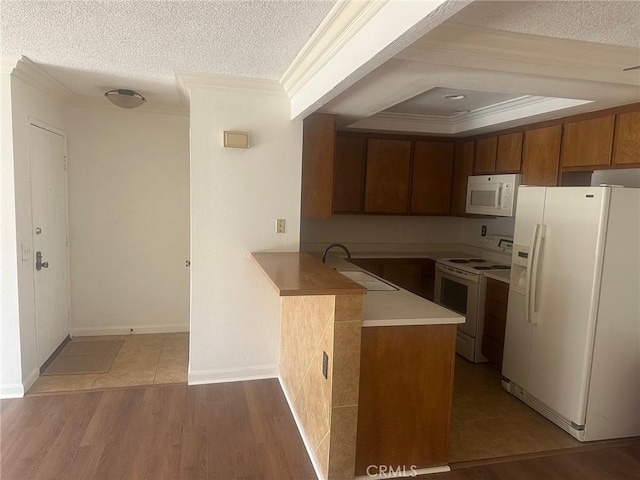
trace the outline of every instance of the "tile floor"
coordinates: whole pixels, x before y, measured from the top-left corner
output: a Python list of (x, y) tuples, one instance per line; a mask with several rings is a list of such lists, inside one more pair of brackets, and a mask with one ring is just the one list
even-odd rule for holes
[(134, 335), (89, 337), (75, 337), (70, 342), (90, 342), (95, 340), (114, 339), (120, 339), (124, 341), (117, 354), (108, 373), (40, 376), (31, 388), (27, 394), (39, 393), (84, 390), (144, 385), (186, 383), (187, 377), (189, 333), (172, 333), (168, 334)]
[(451, 431), (449, 461), (452, 463), (576, 447), (584, 445), (526, 405), (502, 389), (500, 372), (486, 364), (473, 364), (457, 355), (454, 382), (453, 411), (451, 422)]

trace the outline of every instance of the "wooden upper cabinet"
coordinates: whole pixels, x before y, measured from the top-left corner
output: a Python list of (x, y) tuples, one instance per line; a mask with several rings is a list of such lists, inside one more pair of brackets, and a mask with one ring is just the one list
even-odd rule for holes
[(475, 147), (475, 157), (473, 173), (476, 174), (490, 174), (495, 173), (496, 165), (496, 161), (497, 145), (498, 141), (497, 137), (488, 137), (490, 138), (477, 139)]
[(449, 142), (415, 141), (414, 148), (411, 199), (410, 212), (417, 214), (434, 214), (447, 215), (450, 211), (453, 168), (454, 144)]
[(498, 138), (497, 145), (496, 164), (495, 173), (521, 173), (522, 144), (523, 142), (523, 132), (516, 132), (511, 134), (501, 135)]
[(616, 165), (623, 164), (640, 164), (640, 111), (624, 113), (616, 115), (615, 132), (613, 143), (612, 164)]
[(451, 214), (459, 216), (466, 215), (466, 198), (468, 179), (473, 173), (475, 142), (470, 141), (460, 143), (455, 145), (455, 152), (453, 174), (452, 191)]
[(365, 213), (376, 213), (401, 214), (407, 212), (408, 204), (411, 157), (411, 140), (404, 140), (369, 138), (367, 142), (365, 195)]
[(339, 135), (336, 138), (333, 189), (333, 209), (334, 213), (361, 213), (363, 209), (364, 160), (365, 148), (365, 138), (357, 136), (343, 136)]
[(332, 214), (333, 178), (335, 131), (335, 116), (327, 114), (315, 113), (305, 119), (303, 123), (302, 183), (301, 202), (301, 217), (306, 219), (317, 218), (329, 218)]
[(522, 183), (526, 185), (553, 186), (557, 186), (559, 165), (560, 145), (562, 130), (562, 125), (555, 125), (549, 127), (534, 129), (526, 131), (524, 135), (522, 162), (522, 170), (523, 172)]
[(614, 114), (576, 122), (565, 123), (562, 135), (561, 167), (605, 166), (610, 164), (613, 136)]

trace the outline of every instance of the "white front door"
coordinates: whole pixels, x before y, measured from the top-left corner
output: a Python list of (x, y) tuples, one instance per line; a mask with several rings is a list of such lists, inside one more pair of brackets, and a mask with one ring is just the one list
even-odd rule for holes
[(30, 152), (33, 231), (33, 264), (35, 279), (35, 302), (37, 354), (40, 367), (62, 342), (70, 332), (69, 297), (69, 279), (67, 211), (66, 146), (66, 140), (64, 134), (48, 130), (45, 126), (32, 122), (30, 126)]

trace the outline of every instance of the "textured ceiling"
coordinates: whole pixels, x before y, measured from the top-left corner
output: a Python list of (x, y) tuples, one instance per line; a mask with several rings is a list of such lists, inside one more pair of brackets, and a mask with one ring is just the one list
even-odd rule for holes
[(636, 47), (640, 46), (640, 1), (616, 1), (612, 0), (586, 1), (522, 1), (513, 0), (509, 1), (476, 1), (450, 19), (453, 22), (499, 30), (613, 45)]
[(179, 99), (174, 75), (175, 71), (278, 80), (334, 4), (334, 0), (209, 1), (205, 0), (177, 1), (0, 1), (0, 53), (27, 56), (78, 95), (101, 95), (110, 88), (130, 88), (140, 92), (150, 100), (176, 103)]

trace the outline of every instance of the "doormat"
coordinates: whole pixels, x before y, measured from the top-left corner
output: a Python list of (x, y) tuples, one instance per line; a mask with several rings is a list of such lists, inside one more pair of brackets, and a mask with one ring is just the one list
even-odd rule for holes
[(109, 371), (114, 359), (124, 340), (105, 340), (75, 341), (71, 340), (64, 348), (42, 375), (62, 375), (81, 374), (104, 373)]

